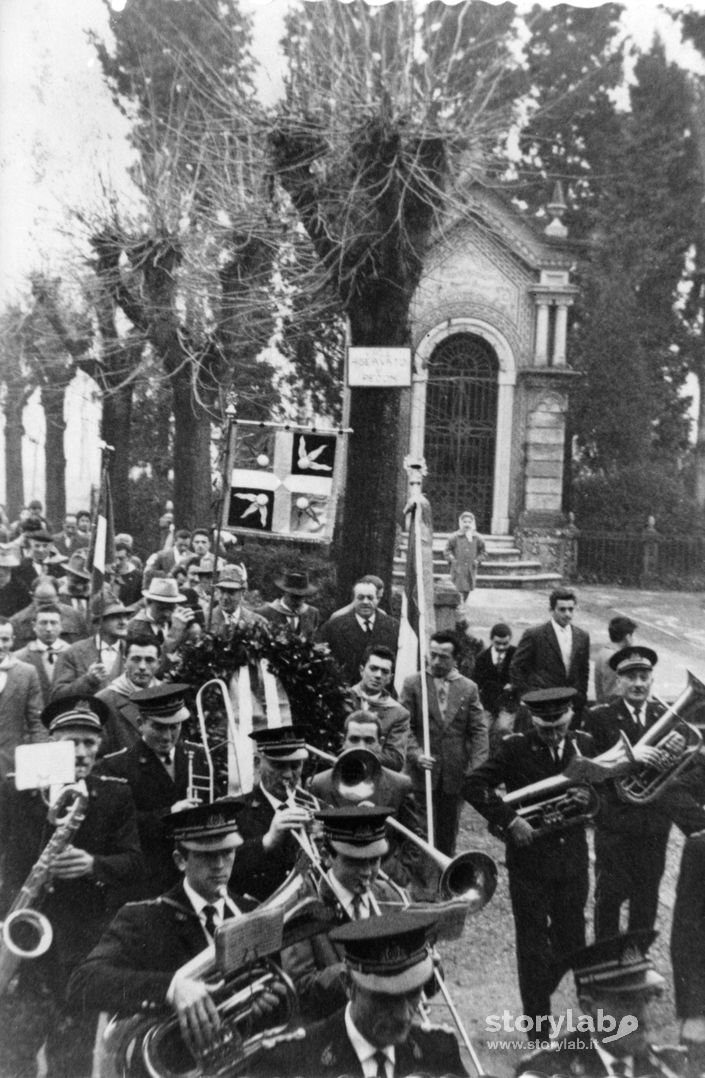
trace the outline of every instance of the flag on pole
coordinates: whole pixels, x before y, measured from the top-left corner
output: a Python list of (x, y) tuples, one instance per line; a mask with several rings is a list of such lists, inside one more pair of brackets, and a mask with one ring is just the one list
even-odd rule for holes
[(418, 577), (416, 551), (417, 551), (416, 529), (418, 525), (418, 504), (413, 504), (409, 516), (408, 544), (404, 585), (402, 593), (401, 616), (394, 681), (396, 692), (400, 693), (405, 679), (420, 670), (419, 642), (419, 600)]
[(102, 474), (101, 486), (89, 553), (88, 568), (92, 575), (91, 586), (91, 595), (97, 595), (101, 594), (105, 581), (107, 566), (111, 565), (115, 557), (113, 511), (109, 477), (106, 468)]

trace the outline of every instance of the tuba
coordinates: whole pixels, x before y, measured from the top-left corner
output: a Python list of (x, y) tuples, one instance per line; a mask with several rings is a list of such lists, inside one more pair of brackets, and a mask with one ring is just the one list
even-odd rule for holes
[(600, 806), (599, 794), (591, 785), (577, 782), (564, 774), (537, 781), (503, 796), (503, 803), (513, 808), (517, 815), (528, 822), (533, 827), (537, 837), (546, 835), (585, 823), (596, 815)]
[(705, 685), (688, 670), (688, 681), (686, 687), (677, 699), (645, 733), (637, 744), (650, 746), (658, 750), (660, 755), (660, 765), (641, 764), (636, 771), (616, 780), (617, 793), (624, 801), (636, 804), (644, 804), (653, 801), (674, 778), (690, 763), (693, 756), (701, 748), (703, 740), (699, 729), (687, 719), (696, 719), (699, 726), (705, 724)]
[(48, 951), (53, 939), (52, 927), (47, 918), (36, 909), (50, 880), (53, 863), (68, 845), (85, 817), (88, 800), (88, 795), (84, 783), (65, 786), (49, 811), (49, 821), (56, 829), (41, 853), (16, 897), (2, 925), (0, 940), (0, 996), (6, 991), (21, 960), (39, 958)]

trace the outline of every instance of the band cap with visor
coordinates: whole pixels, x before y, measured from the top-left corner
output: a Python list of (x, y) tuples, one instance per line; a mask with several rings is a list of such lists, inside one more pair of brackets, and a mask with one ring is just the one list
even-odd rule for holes
[(393, 808), (387, 806), (355, 805), (315, 812), (315, 817), (322, 822), (325, 836), (330, 845), (336, 852), (352, 858), (365, 859), (383, 857), (389, 852), (389, 844), (386, 835), (386, 819), (394, 813)]
[(105, 702), (93, 696), (79, 695), (72, 695), (52, 702), (45, 707), (40, 716), (41, 721), (50, 733), (55, 733), (67, 728), (84, 728), (100, 734), (103, 726), (107, 721), (110, 715), (110, 708)]
[(654, 931), (640, 930), (597, 941), (570, 956), (568, 962), (573, 969), (577, 992), (595, 997), (604, 994), (616, 995), (655, 991), (663, 987), (665, 980), (655, 969), (647, 954), (658, 933)]
[(137, 706), (143, 719), (150, 719), (165, 724), (174, 724), (182, 722), (190, 717), (190, 712), (185, 703), (185, 694), (191, 687), (185, 683), (167, 683), (141, 690), (130, 698)]
[(383, 916), (350, 922), (331, 931), (329, 939), (343, 945), (345, 962), (353, 981), (368, 991), (390, 995), (401, 995), (421, 989), (434, 974), (429, 939), (437, 922), (436, 914), (406, 911), (402, 913), (388, 913)]
[(568, 687), (555, 687), (536, 690), (524, 694), (522, 701), (530, 710), (532, 717), (539, 725), (548, 726), (553, 726), (563, 719), (567, 710), (574, 705), (578, 690)]
[(244, 844), (237, 825), (237, 817), (244, 807), (242, 802), (235, 800), (222, 800), (207, 804), (203, 804), (174, 813), (165, 818), (165, 824), (173, 840), (187, 849), (199, 852), (216, 852), (234, 849)]
[(657, 663), (658, 659), (657, 653), (652, 649), (644, 646), (634, 645), (622, 648), (609, 657), (608, 664), (618, 675), (632, 670), (641, 669), (649, 671), (653, 669)]
[(265, 728), (254, 731), (248, 735), (255, 743), (257, 752), (266, 759), (276, 762), (294, 762), (306, 760), (309, 754), (306, 745), (304, 728), (291, 725), (287, 725), (274, 728)]

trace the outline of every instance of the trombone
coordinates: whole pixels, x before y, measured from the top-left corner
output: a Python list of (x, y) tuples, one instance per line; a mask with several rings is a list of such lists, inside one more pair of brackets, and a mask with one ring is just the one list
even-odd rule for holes
[[(242, 772), (239, 765), (236, 748), (238, 741), (238, 728), (230, 695), (226, 684), (222, 679), (214, 678), (204, 683), (196, 693), (195, 704), (201, 742), (182, 741), (187, 754), (188, 762), (187, 799), (212, 803), (215, 799), (215, 770), (213, 760), (213, 753), (227, 746), (228, 784), (228, 793), (232, 795), (244, 793)], [(207, 727), (203, 695), (206, 689), (217, 690), (220, 699), (218, 706), (225, 714), (227, 731), (225, 739), (212, 744)], [(196, 771), (196, 753), (203, 755), (204, 770)]]

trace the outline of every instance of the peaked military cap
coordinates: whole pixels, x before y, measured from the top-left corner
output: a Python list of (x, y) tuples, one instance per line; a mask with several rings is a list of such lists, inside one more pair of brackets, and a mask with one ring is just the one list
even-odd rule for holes
[(237, 827), (237, 817), (244, 807), (240, 801), (227, 799), (209, 804), (203, 804), (174, 813), (165, 818), (166, 825), (174, 841), (191, 850), (202, 851), (213, 851), (233, 849), (243, 844), (243, 840)]
[(261, 729), (254, 731), (248, 735), (256, 743), (257, 751), (264, 757), (273, 761), (292, 762), (307, 759), (309, 754), (306, 745), (304, 728), (300, 726), (286, 725), (278, 727)]
[(72, 695), (53, 701), (45, 707), (40, 716), (42, 722), (52, 734), (68, 727), (83, 727), (100, 733), (103, 726), (110, 716), (110, 707), (103, 701), (94, 696), (78, 695)]
[(389, 850), (385, 826), (387, 818), (394, 813), (392, 807), (367, 805), (355, 805), (315, 812), (315, 817), (323, 822), (325, 837), (335, 851), (350, 857), (364, 859), (384, 856)]
[(619, 994), (639, 992), (659, 988), (665, 983), (663, 978), (656, 970), (646, 954), (657, 935), (655, 931), (641, 930), (597, 941), (572, 955), (569, 960), (574, 972), (577, 991), (596, 997), (602, 993)]
[(657, 663), (658, 659), (657, 653), (649, 647), (631, 645), (616, 651), (608, 660), (609, 666), (619, 674), (635, 669), (652, 670)]
[(433, 975), (433, 968), (429, 940), (437, 921), (436, 914), (406, 911), (351, 922), (336, 928), (330, 934), (330, 940), (343, 944), (345, 961), (353, 980), (367, 990), (391, 995), (404, 994), (423, 987)]
[(164, 723), (174, 724), (183, 721), (189, 717), (190, 713), (185, 704), (184, 696), (190, 685), (183, 683), (166, 683), (141, 690), (130, 698), (137, 705), (143, 718), (151, 719)]
[(533, 717), (543, 724), (552, 725), (561, 720), (568, 708), (572, 706), (577, 693), (577, 689), (566, 687), (556, 687), (531, 691), (522, 696), (522, 701), (529, 709)]

